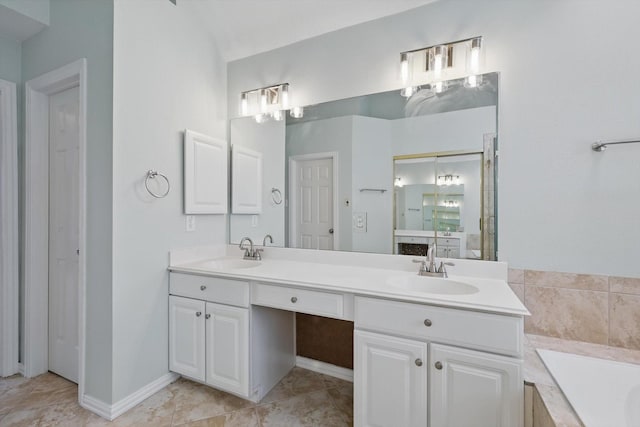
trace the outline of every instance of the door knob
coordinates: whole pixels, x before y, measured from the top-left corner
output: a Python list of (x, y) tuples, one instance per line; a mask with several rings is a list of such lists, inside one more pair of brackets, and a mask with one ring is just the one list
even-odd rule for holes
[(329, 234), (334, 234), (334, 229), (332, 228), (329, 229)]
[(211, 315), (212, 314), (205, 314), (205, 319), (210, 319)]
[(439, 361), (438, 360), (435, 364), (435, 368), (438, 370), (442, 370), (443, 366), (441, 362)]
[(200, 288), (201, 292), (202, 291), (206, 290), (206, 286), (205, 285), (201, 285)]
[(430, 319), (426, 319), (424, 320), (424, 324), (427, 328), (428, 327), (432, 326), (432, 321)]
[(291, 301), (292, 303), (296, 303), (297, 301), (297, 297), (291, 297)]
[(200, 317), (202, 313), (199, 311), (195, 313), (196, 315), (196, 317)]
[(422, 360), (418, 358), (418, 359), (415, 360), (415, 362), (416, 366), (420, 367), (420, 366), (424, 365), (423, 364)]

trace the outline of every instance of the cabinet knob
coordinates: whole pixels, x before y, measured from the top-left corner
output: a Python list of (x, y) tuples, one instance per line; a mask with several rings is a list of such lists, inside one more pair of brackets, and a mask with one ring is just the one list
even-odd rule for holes
[(205, 314), (205, 319), (210, 319), (211, 315), (212, 314)]
[(202, 291), (206, 290), (206, 286), (205, 285), (201, 285), (200, 288), (201, 292)]
[(427, 328), (428, 327), (432, 326), (432, 321), (430, 319), (426, 319), (424, 320), (424, 324)]
[(196, 317), (200, 317), (202, 313), (199, 311), (195, 313), (196, 315)]
[(423, 363), (421, 359), (419, 358), (415, 360), (415, 362), (416, 366), (420, 367), (421, 365), (422, 367)]
[(291, 297), (291, 301), (292, 303), (296, 303), (297, 301), (297, 297)]
[(441, 362), (439, 361), (438, 360), (435, 364), (435, 368), (438, 370), (442, 370), (443, 366)]

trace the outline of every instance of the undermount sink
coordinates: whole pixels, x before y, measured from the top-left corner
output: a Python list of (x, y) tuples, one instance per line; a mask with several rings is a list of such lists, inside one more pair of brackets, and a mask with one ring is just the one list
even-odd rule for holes
[(197, 266), (209, 269), (231, 270), (238, 269), (242, 269), (253, 268), (262, 264), (258, 261), (240, 259), (230, 258), (232, 259), (223, 258), (219, 259), (205, 261), (197, 263)]
[(415, 275), (416, 276), (401, 276), (389, 278), (386, 283), (393, 287), (407, 291), (416, 292), (436, 294), (460, 295), (473, 294), (478, 292), (478, 288), (472, 285), (465, 283), (443, 278), (439, 278), (427, 277)]

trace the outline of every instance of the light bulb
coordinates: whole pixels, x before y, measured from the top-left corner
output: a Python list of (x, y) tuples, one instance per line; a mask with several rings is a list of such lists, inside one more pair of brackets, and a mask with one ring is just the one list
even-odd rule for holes
[(265, 113), (267, 108), (267, 94), (266, 89), (261, 89), (260, 94), (260, 109), (262, 113)]
[(281, 121), (284, 119), (284, 115), (283, 110), (277, 110), (272, 113), (273, 118), (277, 121)]
[(433, 88), (434, 92), (438, 94), (443, 92), (446, 88), (447, 87), (446, 82), (442, 81), (440, 81), (433, 84)]
[(290, 116), (294, 118), (302, 118), (304, 113), (304, 111), (303, 107), (292, 107), (290, 111)]
[(261, 124), (267, 122), (269, 118), (269, 114), (265, 113), (261, 113), (254, 116), (256, 123)]
[(289, 108), (289, 84), (283, 84), (281, 87), (281, 108), (285, 110)]
[(479, 72), (481, 43), (482, 39), (479, 37), (472, 40), (471, 43), (469, 63), (469, 70), (472, 74), (476, 74)]
[(247, 93), (242, 93), (241, 96), (241, 110), (240, 112), (241, 116), (247, 116), (248, 114), (248, 104)]
[(454, 180), (454, 184), (456, 185), (460, 185), (461, 181), (460, 182), (460, 178), (459, 176), (455, 176)]
[(400, 68), (401, 78), (403, 85), (406, 85), (409, 79), (409, 54), (407, 53), (401, 53), (401, 66)]
[(414, 95), (417, 91), (417, 88), (412, 86), (408, 86), (410, 87), (402, 88), (400, 94), (404, 97), (409, 98)]
[(445, 64), (446, 54), (446, 46), (435, 46), (433, 49), (433, 67), (434, 77), (437, 78), (441, 75)]

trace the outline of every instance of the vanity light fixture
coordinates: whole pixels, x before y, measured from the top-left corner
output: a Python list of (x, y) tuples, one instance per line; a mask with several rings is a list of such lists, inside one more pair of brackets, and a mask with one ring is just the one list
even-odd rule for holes
[(460, 185), (461, 183), (460, 176), (458, 175), (446, 174), (448, 175), (441, 175), (437, 177), (437, 185)]
[(482, 83), (480, 74), (482, 58), (482, 37), (480, 36), (403, 52), (400, 55), (400, 74), (402, 85), (401, 96), (410, 97), (417, 92), (418, 86), (416, 79), (421, 84), (429, 84), (435, 93), (441, 93), (447, 89), (447, 80), (465, 77), (465, 87), (477, 87)]
[(264, 123), (272, 118), (279, 121), (284, 119), (286, 110), (290, 109), (290, 90), (288, 82), (251, 90), (242, 92), (241, 91), (240, 110), (241, 117), (250, 116), (254, 116), (257, 123)]

